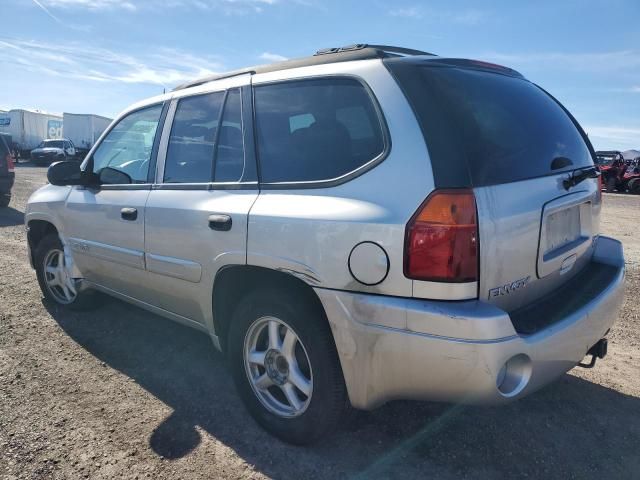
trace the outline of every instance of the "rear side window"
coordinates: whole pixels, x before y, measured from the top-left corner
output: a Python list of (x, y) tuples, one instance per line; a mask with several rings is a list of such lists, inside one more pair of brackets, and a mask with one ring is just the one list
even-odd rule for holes
[(4, 135), (0, 135), (0, 160), (4, 160), (4, 158), (8, 153), (9, 155), (9, 148)]
[(212, 177), (213, 159), (217, 129), (225, 93), (221, 92), (182, 98), (179, 102), (174, 116), (165, 163), (164, 178), (164, 183), (205, 183), (210, 182)]
[(262, 182), (291, 182), (331, 180), (347, 174), (380, 157), (384, 153), (385, 145), (381, 120), (370, 96), (364, 86), (354, 79), (336, 78), (293, 81), (255, 87), (255, 113)]
[(225, 104), (223, 117), (218, 140), (214, 180), (217, 182), (233, 182), (240, 181), (243, 176), (245, 162), (244, 155), (243, 132), (241, 108), (241, 97), (239, 88), (229, 91)]
[[(580, 132), (570, 117), (554, 99), (538, 87), (526, 80), (505, 75), (477, 70), (438, 66), (403, 65), (397, 63), (390, 66), (413, 107), (424, 134), (431, 159), (436, 185), (440, 187), (483, 186), (505, 183), (553, 174), (594, 164), (591, 153)], [(553, 164), (562, 168), (551, 169), (554, 159), (560, 159)]]

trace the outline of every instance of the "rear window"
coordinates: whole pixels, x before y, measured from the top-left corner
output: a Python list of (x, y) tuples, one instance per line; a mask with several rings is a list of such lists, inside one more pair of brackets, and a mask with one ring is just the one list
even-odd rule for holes
[(383, 154), (385, 147), (382, 123), (371, 97), (363, 85), (354, 79), (344, 78), (326, 78), (322, 79), (292, 81), (255, 87), (255, 111), (262, 182), (298, 182), (331, 180), (349, 173), (378, 158)]
[(505, 183), (543, 176), (593, 165), (591, 153), (580, 132), (570, 117), (554, 99), (538, 87), (524, 79), (478, 70), (441, 66), (430, 66), (395, 63), (390, 66), (413, 107), (425, 137), (432, 163), (436, 187), (483, 186)]

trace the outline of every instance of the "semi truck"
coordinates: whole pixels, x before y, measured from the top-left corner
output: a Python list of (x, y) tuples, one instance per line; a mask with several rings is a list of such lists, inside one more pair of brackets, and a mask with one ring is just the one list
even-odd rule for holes
[(58, 115), (43, 112), (20, 109), (14, 109), (4, 113), (0, 113), (0, 133), (5, 133), (11, 135), (12, 143), (10, 147), (20, 158), (28, 158), (31, 150), (35, 148), (45, 139), (55, 139), (62, 138), (63, 124), (63, 118)]
[(64, 112), (63, 115), (63, 133), (64, 137), (73, 143), (76, 149), (76, 157), (83, 158), (88, 152), (103, 132), (111, 123), (113, 119), (92, 114), (77, 114)]

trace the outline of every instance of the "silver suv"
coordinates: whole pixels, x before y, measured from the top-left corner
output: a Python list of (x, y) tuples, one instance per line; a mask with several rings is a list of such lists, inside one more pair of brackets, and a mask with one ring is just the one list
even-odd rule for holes
[(591, 365), (606, 353), (606, 336), (619, 311), (623, 295), (624, 261), (620, 242), (599, 235), (601, 192), (591, 144), (573, 116), (552, 96), (511, 69), (478, 61), (443, 58), (423, 52), (391, 47), (359, 45), (321, 51), (309, 58), (247, 69), (197, 81), (129, 107), (112, 124), (81, 164), (60, 161), (48, 170), (49, 183), (31, 196), (25, 216), (31, 260), (46, 299), (73, 308), (93, 306), (100, 291), (207, 333), (227, 356), (240, 396), (255, 419), (272, 434), (292, 443), (310, 443), (335, 427), (348, 406), (369, 410), (395, 398), (495, 404), (520, 398), (540, 388), (591, 356)]

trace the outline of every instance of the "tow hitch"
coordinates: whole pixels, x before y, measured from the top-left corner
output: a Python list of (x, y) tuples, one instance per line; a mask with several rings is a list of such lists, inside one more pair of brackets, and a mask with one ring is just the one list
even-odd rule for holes
[(597, 358), (603, 359), (607, 354), (608, 342), (606, 338), (602, 338), (594, 345), (588, 350), (587, 355), (591, 355), (591, 361), (587, 364), (583, 363), (579, 363), (578, 366), (585, 368), (592, 368), (595, 366)]

